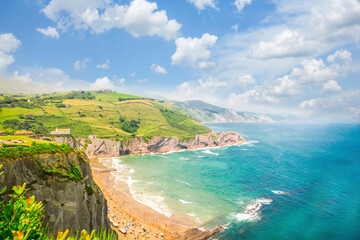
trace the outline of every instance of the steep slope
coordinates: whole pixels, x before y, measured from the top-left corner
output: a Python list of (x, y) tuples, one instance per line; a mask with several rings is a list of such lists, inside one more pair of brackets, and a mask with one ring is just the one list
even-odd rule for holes
[(137, 136), (150, 137), (155, 136), (168, 137), (175, 136), (183, 138), (188, 138), (196, 135), (210, 132), (210, 129), (195, 121), (186, 115), (154, 100), (120, 93), (106, 91), (92, 92), (83, 92), (75, 92), (36, 96), (14, 95), (7, 95), (0, 102), (0, 130), (4, 130), (10, 132), (14, 130), (27, 129), (42, 134), (52, 132), (56, 127), (63, 128), (70, 128), (72, 134), (76, 137), (86, 137), (89, 135), (96, 135), (103, 138), (116, 138), (123, 139)]
[[(9, 191), (13, 186), (25, 184), (31, 189), (27, 192), (28, 197), (34, 195), (37, 201), (41, 201), (44, 203), (45, 215), (45, 222), (49, 224), (49, 231), (51, 232), (60, 230), (71, 229), (76, 232), (79, 228), (88, 230), (99, 229), (103, 227), (110, 229), (110, 223), (107, 214), (107, 203), (101, 191), (93, 180), (89, 163), (86, 155), (76, 152), (72, 150), (64, 151), (60, 148), (52, 147), (54, 153), (44, 153), (47, 150), (41, 150), (43, 153), (39, 154), (29, 148), (21, 151), (19, 147), (15, 149), (0, 149), (0, 164), (3, 164), (2, 170), (4, 173), (0, 178), (0, 187), (6, 186)], [(14, 157), (9, 151), (16, 154)]]
[(207, 103), (199, 100), (191, 100), (193, 101), (175, 102), (166, 102), (166, 105), (178, 110), (189, 115), (194, 119), (200, 122), (274, 122), (271, 118), (265, 115), (247, 112), (239, 112), (234, 110), (223, 108), (213, 105)]

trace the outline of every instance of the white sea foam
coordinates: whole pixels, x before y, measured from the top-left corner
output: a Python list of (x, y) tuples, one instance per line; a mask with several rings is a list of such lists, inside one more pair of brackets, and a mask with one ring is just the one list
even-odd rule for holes
[(184, 160), (191, 160), (188, 158), (182, 157), (179, 159)]
[(249, 221), (247, 222), (257, 221), (261, 219), (261, 212), (259, 211), (263, 205), (269, 205), (274, 200), (270, 199), (262, 198), (257, 198), (259, 199), (255, 199), (252, 201), (246, 206), (244, 211), (235, 215), (235, 218), (239, 221)]
[(199, 156), (197, 157), (199, 158), (204, 158), (206, 156), (201, 156), (203, 155)]
[(201, 151), (204, 153), (213, 155), (217, 156), (220, 154), (216, 153), (215, 153), (209, 150), (209, 149), (205, 149), (207, 150)]
[(193, 186), (191, 184), (181, 180), (176, 179), (176, 181), (187, 185), (191, 187)]
[(256, 140), (250, 140), (245, 143), (239, 146), (243, 146), (246, 145), (250, 147), (253, 147), (255, 143), (256, 144), (260, 142)]
[(180, 202), (184, 204), (191, 204), (193, 202), (189, 202), (182, 199), (179, 199)]
[[(196, 217), (198, 216), (194, 213), (189, 213), (185, 215), (187, 215), (193, 217), (196, 223), (202, 223), (200, 219), (198, 218), (200, 217)], [(198, 230), (202, 231), (206, 231), (205, 230), (204, 228), (202, 228)]]
[(131, 195), (137, 201), (145, 205), (162, 214), (168, 217), (171, 217), (173, 213), (171, 209), (164, 203), (165, 198), (161, 196), (152, 195), (145, 193), (141, 192), (137, 192), (133, 187), (133, 183), (136, 182), (130, 177), (128, 177), (127, 183), (129, 187)]
[(273, 194), (282, 195), (288, 195), (291, 193), (279, 190), (271, 190), (271, 192), (275, 193)]

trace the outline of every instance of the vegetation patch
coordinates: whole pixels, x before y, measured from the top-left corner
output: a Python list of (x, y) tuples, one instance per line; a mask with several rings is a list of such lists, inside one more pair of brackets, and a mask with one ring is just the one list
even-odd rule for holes
[(57, 153), (66, 154), (74, 152), (78, 153), (79, 151), (70, 147), (68, 144), (56, 145), (58, 144), (48, 143), (44, 144), (42, 143), (38, 143), (34, 144), (35, 142), (30, 147), (18, 146), (10, 148), (5, 147), (1, 148), (0, 149), (0, 161), (12, 160), (17, 159), (24, 157), (33, 156), (41, 154), (53, 154)]
[(85, 188), (88, 194), (89, 195), (95, 194), (94, 193), (95, 191), (93, 187), (89, 185), (86, 185)]
[[(35, 158), (37, 162), (40, 166), (42, 171), (42, 175), (53, 175), (53, 174), (70, 179), (70, 180), (79, 181), (83, 179), (83, 176), (80, 170), (74, 163), (68, 162), (70, 166), (70, 169), (64, 165), (63, 164), (59, 164), (54, 167), (55, 168), (49, 169), (45, 168), (41, 163), (39, 159)], [(66, 172), (60, 170), (62, 169), (66, 171)]]

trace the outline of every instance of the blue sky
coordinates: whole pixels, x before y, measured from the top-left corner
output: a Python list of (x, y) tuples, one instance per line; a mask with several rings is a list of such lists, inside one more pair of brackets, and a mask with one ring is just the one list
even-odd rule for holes
[(356, 0), (232, 0), (226, 1), (212, 0), (47, 0), (16, 0), (2, 2), (0, 9), (0, 92), (51, 92), (55, 91), (112, 89), (116, 91), (177, 100), (199, 99), (214, 104), (238, 110), (306, 117), (310, 119), (330, 121), (360, 121), (360, 83), (359, 79), (360, 63), (360, 2)]

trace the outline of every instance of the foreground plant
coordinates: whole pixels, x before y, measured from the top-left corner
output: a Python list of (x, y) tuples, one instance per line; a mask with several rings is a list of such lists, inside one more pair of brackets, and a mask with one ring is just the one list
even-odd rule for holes
[[(44, 227), (43, 219), (45, 218), (43, 203), (35, 201), (35, 196), (32, 196), (26, 199), (25, 194), (28, 190), (26, 187), (26, 182), (21, 186), (15, 186), (11, 189), (15, 192), (9, 195), (10, 199), (9, 202), (1, 201), (0, 204), (0, 239), (3, 240), (79, 240), (107, 240), (118, 239), (112, 232), (105, 229), (101, 231), (97, 232), (94, 230), (90, 233), (83, 229), (79, 237), (79, 233), (75, 234), (76, 235), (70, 234), (68, 237), (69, 231), (61, 232), (59, 231), (55, 237), (49, 234), (48, 235), (47, 227)], [(5, 192), (6, 188), (3, 188), (0, 192), (0, 196)], [(0, 169), (3, 167), (0, 163)], [(0, 176), (4, 173), (0, 172)]]

